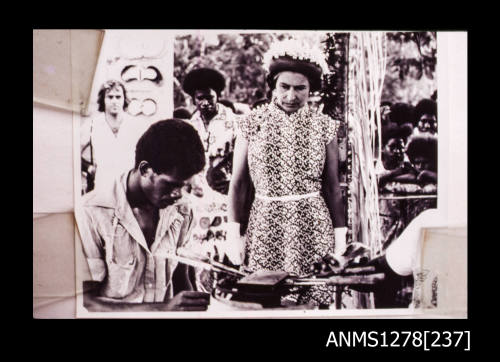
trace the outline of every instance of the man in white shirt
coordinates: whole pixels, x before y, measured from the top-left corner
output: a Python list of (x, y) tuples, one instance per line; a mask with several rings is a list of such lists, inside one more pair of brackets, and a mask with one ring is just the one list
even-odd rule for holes
[[(402, 308), (434, 305), (429, 294), (423, 295), (416, 290), (415, 280), (419, 280), (419, 289), (425, 288), (429, 289), (429, 284), (433, 282), (433, 278), (428, 277), (425, 281), (426, 285), (422, 285), (424, 282), (421, 277), (426, 271), (422, 270), (422, 234), (423, 228), (443, 226), (443, 222), (440, 213), (437, 209), (429, 209), (422, 212), (410, 222), (403, 232), (389, 245), (384, 254), (370, 261), (370, 265), (375, 266), (377, 272), (382, 272), (386, 275), (383, 281), (373, 287), (359, 287), (353, 288), (359, 291), (374, 292), (375, 308)], [(357, 245), (358, 246), (369, 256), (369, 250), (363, 246)], [(412, 295), (404, 289), (411, 285)], [(432, 271), (427, 271), (430, 275), (434, 275)]]
[(82, 153), (82, 171), (87, 175), (87, 188), (83, 191), (88, 192), (95, 188), (113, 182), (114, 178), (124, 171), (134, 166), (134, 154), (135, 144), (146, 129), (148, 125), (134, 120), (126, 111), (129, 103), (126, 90), (123, 84), (114, 80), (109, 80), (103, 84), (98, 94), (98, 114), (85, 122), (81, 129)]

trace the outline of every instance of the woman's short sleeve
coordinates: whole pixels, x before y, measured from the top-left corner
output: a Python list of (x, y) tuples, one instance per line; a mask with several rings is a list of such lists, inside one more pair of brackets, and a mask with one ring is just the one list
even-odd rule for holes
[(338, 129), (340, 125), (340, 122), (331, 118), (331, 117), (326, 116), (325, 119), (325, 144), (329, 144), (337, 135)]

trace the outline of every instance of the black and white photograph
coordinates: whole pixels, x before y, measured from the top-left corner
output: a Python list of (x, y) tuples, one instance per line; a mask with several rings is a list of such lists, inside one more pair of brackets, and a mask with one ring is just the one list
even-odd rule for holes
[(449, 121), (438, 120), (442, 105), (439, 78), (439, 31), (384, 31), (106, 30), (86, 110), (73, 117), (75, 214), (78, 237), (75, 244), (77, 289), (77, 314), (78, 318), (121, 317), (273, 317), (278, 316), (411, 315), (445, 306), (450, 283), (430, 264), (442, 265), (437, 256), (425, 257), (422, 227), (446, 227), (450, 195), (448, 169), (440, 167), (449, 155), (441, 152), (449, 143)]

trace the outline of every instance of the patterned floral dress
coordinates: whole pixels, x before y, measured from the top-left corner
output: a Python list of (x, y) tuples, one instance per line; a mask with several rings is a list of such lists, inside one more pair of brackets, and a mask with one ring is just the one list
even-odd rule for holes
[[(326, 158), (326, 145), (336, 137), (338, 123), (326, 115), (314, 111), (306, 106), (289, 115), (272, 102), (256, 109), (239, 123), (241, 136), (248, 141), (248, 159), (250, 175), (256, 191), (255, 200), (252, 205), (247, 233), (247, 262), (250, 269), (282, 270), (298, 275), (309, 274), (311, 264), (327, 254), (333, 252), (334, 244), (334, 233), (332, 221), (325, 200), (320, 194), (322, 176)], [(299, 303), (332, 304), (332, 291), (324, 287), (307, 287), (291, 298)]]

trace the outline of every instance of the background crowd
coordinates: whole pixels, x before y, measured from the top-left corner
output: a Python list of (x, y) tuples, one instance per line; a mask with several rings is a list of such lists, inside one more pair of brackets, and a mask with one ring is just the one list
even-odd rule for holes
[(382, 135), (381, 162), (376, 166), (379, 179), (380, 210), (385, 248), (399, 235), (413, 218), (426, 209), (436, 207), (437, 181), (437, 103), (432, 99), (422, 99), (414, 107), (410, 104), (401, 102), (393, 104), (386, 102), (381, 106), (382, 114)]

